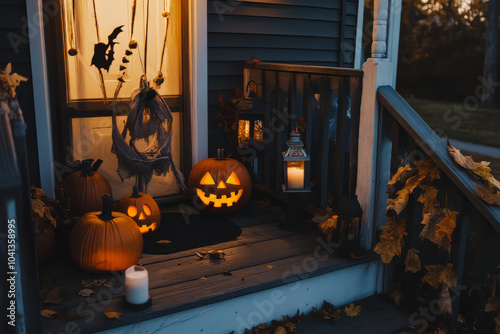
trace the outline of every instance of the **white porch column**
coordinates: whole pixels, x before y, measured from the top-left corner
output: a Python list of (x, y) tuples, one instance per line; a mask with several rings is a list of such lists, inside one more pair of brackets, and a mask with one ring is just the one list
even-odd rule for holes
[(367, 60), (363, 66), (364, 74), (361, 107), (360, 127), (359, 134), (358, 179), (356, 192), (363, 211), (362, 234), (362, 247), (369, 249), (373, 249), (374, 219), (375, 209), (377, 145), (379, 114), (379, 104), (376, 96), (378, 87), (384, 85), (393, 85), (393, 66), (387, 56), (387, 35), (389, 0), (375, 0), (374, 24), (373, 31), (372, 57)]

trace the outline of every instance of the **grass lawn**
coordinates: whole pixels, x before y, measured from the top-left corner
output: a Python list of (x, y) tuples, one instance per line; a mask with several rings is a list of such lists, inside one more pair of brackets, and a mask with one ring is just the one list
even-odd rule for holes
[[(462, 104), (456, 104), (449, 102), (436, 101), (408, 98), (407, 101), (419, 114), (439, 135), (463, 141), (491, 146), (500, 147), (500, 108), (478, 108), (470, 112), (466, 111)], [(435, 130), (439, 128), (442, 129), (441, 133)]]

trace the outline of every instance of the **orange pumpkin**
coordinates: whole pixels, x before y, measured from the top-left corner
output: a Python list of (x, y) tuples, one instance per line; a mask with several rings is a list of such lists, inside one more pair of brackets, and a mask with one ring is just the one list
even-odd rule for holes
[(69, 249), (72, 257), (77, 264), (86, 271), (97, 272), (117, 271), (125, 269), (137, 263), (141, 256), (143, 247), (143, 240), (142, 235), (137, 225), (133, 219), (122, 213), (111, 211), (112, 207), (111, 197), (108, 195), (103, 195), (103, 208), (102, 212), (94, 212), (85, 214), (75, 226), (71, 232), (69, 239)]
[(223, 155), (223, 150), (219, 150), (218, 158), (214, 159), (205, 159), (197, 163), (193, 168), (189, 176), (187, 185), (188, 193), (191, 198), (195, 203), (197, 207), (201, 207), (206, 211), (216, 213), (230, 213), (235, 212), (245, 207), (250, 199), (252, 186), (250, 175), (243, 164), (236, 160), (232, 159), (225, 159)]
[(110, 185), (106, 178), (97, 172), (103, 160), (96, 161), (93, 166), (92, 164), (93, 160), (89, 159), (75, 166), (76, 171), (68, 176), (66, 178), (63, 183), (63, 190), (64, 198), (70, 201), (70, 210), (72, 215), (75, 216), (80, 217), (89, 212), (93, 212), (102, 210), (102, 203), (101, 194), (111, 194), (112, 192)]
[(155, 231), (159, 226), (161, 218), (160, 210), (155, 200), (151, 196), (141, 192), (139, 192), (137, 186), (133, 186), (133, 194), (125, 196), (116, 203), (114, 207), (114, 211), (125, 213), (134, 220), (139, 227), (141, 233), (146, 234)]

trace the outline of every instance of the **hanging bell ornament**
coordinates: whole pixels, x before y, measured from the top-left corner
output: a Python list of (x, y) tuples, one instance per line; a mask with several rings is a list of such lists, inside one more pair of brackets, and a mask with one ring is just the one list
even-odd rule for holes
[(170, 16), (170, 13), (166, 11), (163, 11), (162, 14), (162, 16), (166, 18)]

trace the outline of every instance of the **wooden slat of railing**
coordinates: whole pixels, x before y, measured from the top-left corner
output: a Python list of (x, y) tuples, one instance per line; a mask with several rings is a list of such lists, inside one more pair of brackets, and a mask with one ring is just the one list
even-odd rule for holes
[(450, 262), (453, 264), (456, 275), (456, 282), (457, 286), (454, 294), (457, 298), (453, 299), (452, 297), (452, 313), (449, 327), (451, 333), (454, 330), (457, 324), (460, 304), (460, 295), (463, 291), (462, 290), (463, 275), (465, 266), (465, 257), (466, 251), (468, 230), (469, 222), (473, 221), (472, 216), (479, 214), (469, 203), (464, 196), (460, 195), (460, 203), (457, 204), (464, 209), (462, 209), (458, 218), (456, 227), (453, 233), (452, 246), (450, 257)]
[(263, 92), (263, 100), (265, 107), (265, 113), (264, 126), (266, 130), (264, 134), (265, 145), (265, 149), (263, 159), (263, 165), (261, 170), (263, 171), (263, 181), (265, 186), (271, 187), (272, 168), (273, 152), (273, 148), (275, 144), (273, 132), (271, 125), (271, 120), (273, 116), (273, 108), (274, 104), (271, 99), (272, 95), (272, 82), (273, 73), (268, 71), (262, 71), (263, 75), (263, 80), (262, 78), (263, 86), (262, 90)]
[(349, 180), (344, 176), (349, 172), (346, 168), (347, 139), (349, 135), (347, 112), (348, 114), (348, 107), (349, 81), (345, 78), (339, 78), (338, 100), (337, 121), (337, 127), (335, 151), (333, 167), (333, 187), (332, 192), (334, 195), (334, 207), (339, 208), (344, 195), (344, 181)]
[(321, 146), (320, 152), (320, 156), (318, 160), (320, 163), (320, 208), (326, 208), (327, 204), (328, 168), (329, 146), (329, 122), (331, 114), (331, 92), (330, 79), (326, 76), (322, 76), (320, 79), (320, 121), (321, 127), (320, 140), (319, 142)]
[(297, 117), (296, 96), (297, 92), (296, 88), (297, 82), (296, 83), (297, 78), (295, 73), (292, 73), (291, 77), (289, 81), (288, 98), (288, 113), (292, 116), (289, 120), (289, 126), (287, 129), (287, 133), (289, 133), (297, 128)]
[(306, 153), (310, 156), (311, 152), (312, 140), (312, 134), (313, 130), (312, 126), (313, 120), (313, 105), (314, 97), (311, 88), (311, 77), (310, 75), (304, 76), (303, 81), (303, 111), (304, 115), (303, 116), (306, 123), (306, 132), (304, 144), (305, 144)]
[(422, 119), (392, 87), (388, 86), (383, 86), (379, 88), (377, 96), (379, 100), (408, 133), (414, 138), (422, 149), (456, 185), (460, 190), (492, 225), (500, 233), (500, 207), (496, 207), (490, 206), (481, 201), (476, 195), (475, 190), (475, 183), (468, 173), (454, 162), (448, 151), (446, 145)]

